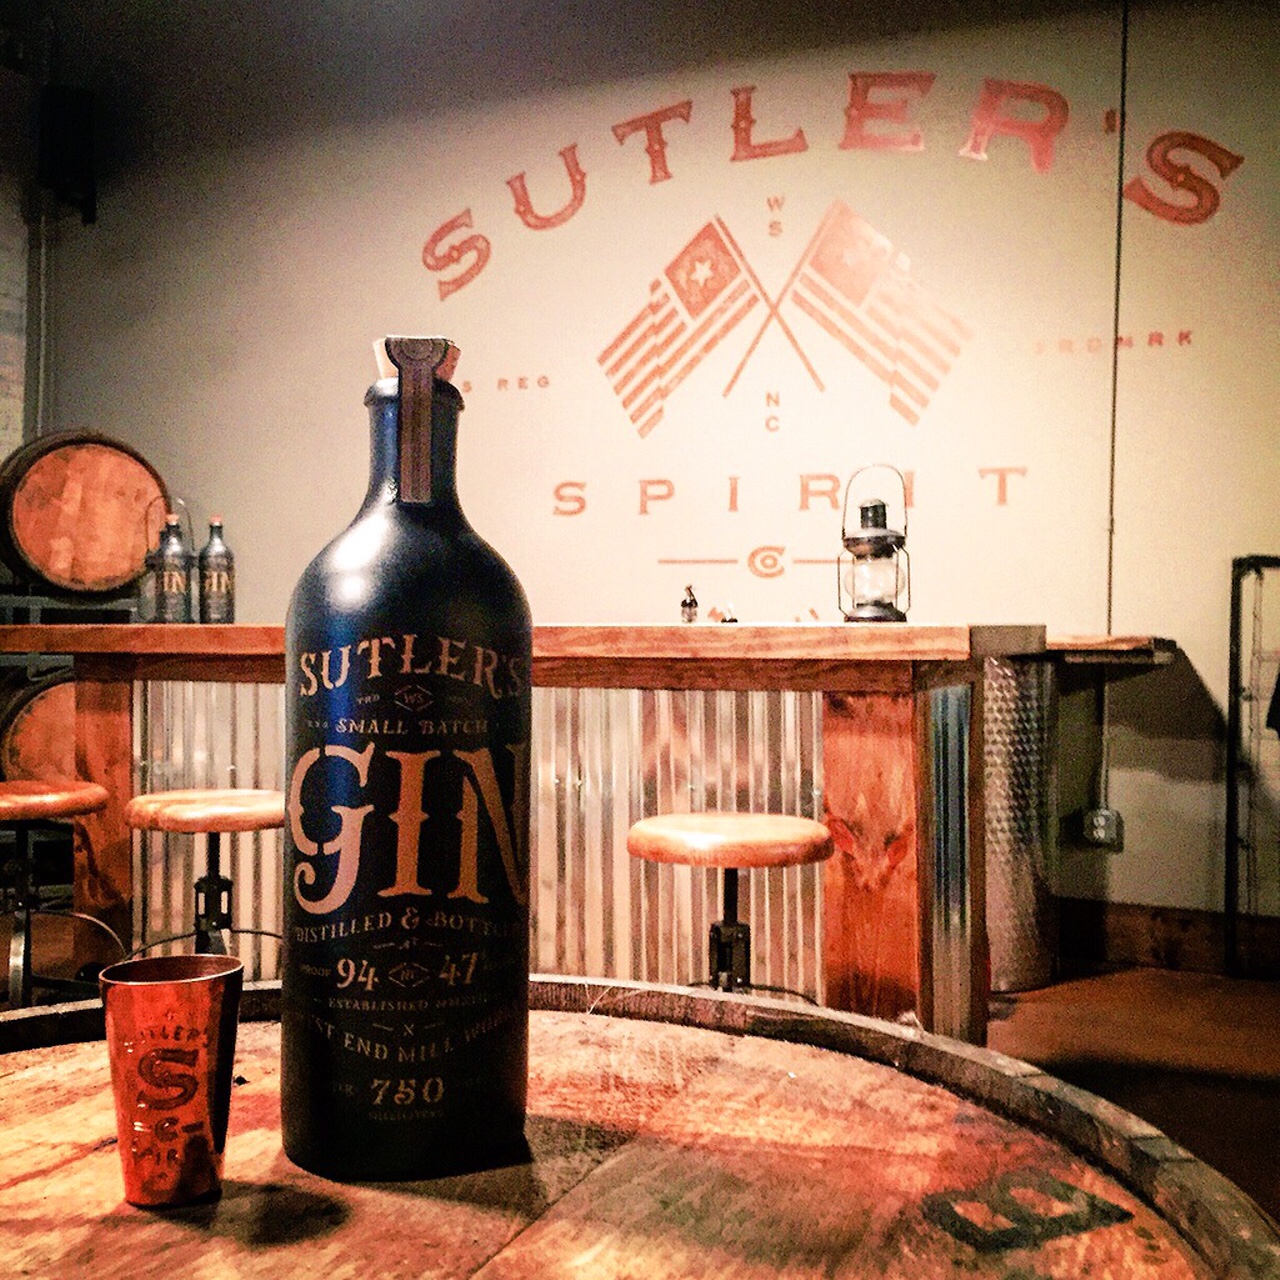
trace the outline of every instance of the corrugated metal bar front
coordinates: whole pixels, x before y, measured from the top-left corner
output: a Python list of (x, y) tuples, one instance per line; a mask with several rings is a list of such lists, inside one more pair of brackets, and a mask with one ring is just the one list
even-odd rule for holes
[[(283, 689), (275, 685), (180, 682), (140, 682), (134, 686), (134, 784), (136, 792), (209, 787), (280, 788), (283, 757)], [(194, 881), (205, 870), (206, 844), (204, 835), (140, 831), (134, 835), (134, 934), (139, 946), (147, 946), (153, 955), (191, 949), (190, 940), (162, 942), (189, 933), (194, 917)], [(223, 874), (233, 879), (232, 914), (236, 929), (278, 933), (281, 927), (282, 845), (280, 831), (265, 831), (223, 836)], [(249, 980), (279, 977), (279, 941), (256, 933), (240, 933), (231, 935), (230, 948), (243, 959)]]
[[(534, 695), (536, 770), (533, 851), (534, 967), (547, 971), (679, 984), (705, 980), (708, 970), (708, 933), (722, 909), (720, 876), (712, 871), (643, 862), (626, 854), (626, 833), (634, 820), (657, 813), (718, 809), (786, 812), (821, 818), (821, 695), (771, 692), (569, 689), (536, 689)], [(821, 997), (820, 868), (811, 866), (756, 872), (748, 876), (741, 908), (753, 930), (753, 981)]]
[(973, 693), (967, 684), (942, 688), (930, 692), (930, 751), (932, 762), (931, 788), (933, 812), (931, 952), (932, 1031), (962, 1039), (970, 1039), (971, 1005), (977, 994), (972, 989), (971, 957), (974, 925), (967, 804), (969, 780), (969, 738)]
[[(714, 872), (642, 862), (626, 854), (626, 835), (633, 821), (652, 813), (720, 808), (822, 815), (821, 695), (765, 692), (538, 689), (534, 692), (535, 771), (531, 860), (532, 958), (535, 969), (566, 974), (676, 983), (703, 981), (708, 973), (708, 931), (722, 910), (720, 877)], [(283, 692), (278, 686), (149, 682), (135, 687), (135, 786), (139, 791), (201, 786), (279, 787), (283, 756)], [(750, 873), (740, 906), (753, 931), (753, 981), (821, 996), (821, 868), (810, 866)], [(143, 833), (135, 835), (135, 935), (145, 943), (185, 933), (192, 927), (194, 880), (204, 869), (204, 837)], [(225, 872), (234, 880), (233, 915), (238, 928), (280, 930), (282, 859), (280, 832), (228, 838)], [(233, 940), (251, 978), (279, 976), (279, 946), (274, 940), (242, 935)]]

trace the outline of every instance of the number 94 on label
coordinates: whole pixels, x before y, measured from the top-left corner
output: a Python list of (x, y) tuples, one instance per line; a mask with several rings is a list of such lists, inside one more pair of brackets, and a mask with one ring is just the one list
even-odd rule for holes
[(405, 989), (416, 989), (436, 982), (452, 988), (471, 985), (479, 969), (479, 952), (442, 953), (427, 958), (425, 963), (415, 960), (401, 960), (389, 965), (381, 975), (377, 965), (364, 958), (343, 957), (335, 963), (338, 990), (357, 986), (372, 994), (384, 977), (395, 986)]

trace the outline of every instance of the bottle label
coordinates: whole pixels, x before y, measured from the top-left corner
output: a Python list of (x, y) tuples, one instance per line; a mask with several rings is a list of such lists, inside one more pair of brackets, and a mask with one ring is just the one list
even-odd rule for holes
[(157, 571), (156, 620), (160, 622), (189, 622), (191, 617), (190, 580), (185, 558), (175, 557), (162, 561)]
[(220, 566), (205, 566), (200, 569), (200, 603), (201, 621), (207, 623), (228, 623), (234, 621), (234, 569)]
[(528, 954), (529, 658), (456, 637), (403, 632), (363, 636), (333, 647), (290, 652), (287, 675), (290, 710), (285, 846), (285, 1063), (296, 1051), (313, 1124), (329, 1125), (338, 1148), (358, 1134), (365, 1148), (379, 1130), (402, 1147), (431, 1135), (521, 1119), (524, 1098)]

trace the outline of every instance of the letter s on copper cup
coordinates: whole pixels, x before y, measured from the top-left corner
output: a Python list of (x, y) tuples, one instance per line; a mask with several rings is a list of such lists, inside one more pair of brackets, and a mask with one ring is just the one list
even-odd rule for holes
[(99, 974), (126, 1201), (143, 1207), (172, 1206), (216, 1199), (220, 1194), (230, 1104), (231, 1082), (243, 966), (236, 957), (200, 954), (134, 959), (110, 966)]

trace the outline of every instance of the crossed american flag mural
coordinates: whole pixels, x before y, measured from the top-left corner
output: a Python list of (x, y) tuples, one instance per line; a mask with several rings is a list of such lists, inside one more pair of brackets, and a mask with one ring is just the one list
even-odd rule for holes
[(642, 437), (662, 420), (666, 399), (719, 343), (755, 312), (760, 324), (725, 389), (727, 395), (770, 325), (778, 324), (820, 390), (823, 385), (789, 321), (818, 326), (887, 387), (890, 408), (915, 425), (971, 335), (964, 323), (933, 300), (911, 275), (908, 258), (841, 200), (830, 207), (775, 302), (769, 298), (723, 221), (717, 217), (700, 229), (652, 284), (648, 302), (597, 358), (617, 398)]
[(761, 303), (761, 292), (719, 218), (705, 225), (651, 285), (647, 304), (599, 357), (614, 390), (641, 435), (647, 435), (663, 416), (665, 399), (719, 342)]

